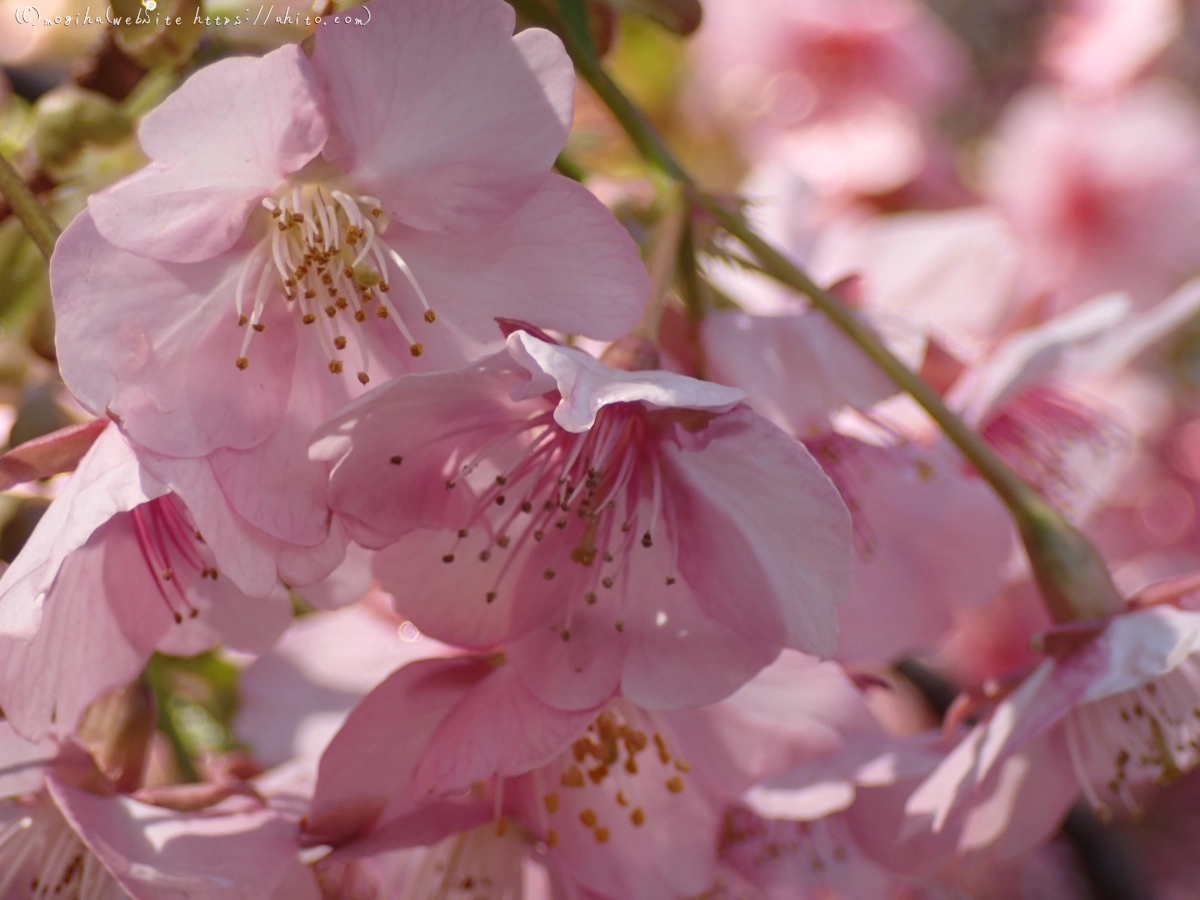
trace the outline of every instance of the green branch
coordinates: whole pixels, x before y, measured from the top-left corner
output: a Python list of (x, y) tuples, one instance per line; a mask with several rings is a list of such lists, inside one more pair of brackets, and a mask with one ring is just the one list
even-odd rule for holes
[(1003, 501), (1017, 525), (1033, 571), (1051, 615), (1059, 622), (1115, 614), (1124, 604), (1099, 553), (1085, 536), (1026, 483), (969, 427), (947, 407), (939, 395), (890, 351), (884, 343), (854, 313), (752, 229), (744, 218), (699, 189), (644, 115), (607, 74), (588, 45), (579, 40), (571, 29), (565, 29), (535, 0), (509, 0), (528, 20), (558, 32), (578, 71), (612, 113), (649, 165), (678, 183), (692, 199), (755, 257), (766, 275), (805, 296), (841, 330), (899, 388), (913, 397)]
[(59, 232), (57, 226), (18, 173), (4, 156), (0, 153), (0, 192), (23, 224), (27, 232), (48, 262), (51, 258)]

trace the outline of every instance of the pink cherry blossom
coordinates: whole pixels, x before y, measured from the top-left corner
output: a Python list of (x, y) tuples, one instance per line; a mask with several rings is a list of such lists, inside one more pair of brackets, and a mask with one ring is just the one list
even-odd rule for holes
[[(1198, 759), (1195, 744), (1200, 725), (1194, 711), (1200, 704), (1200, 614), (1166, 605), (1130, 610), (1105, 623), (1083, 623), (1051, 629), (1042, 640), (1055, 654), (1041, 663), (972, 730), (908, 801), (908, 814), (926, 819), (935, 831), (968, 817), (959, 845), (968, 849), (1001, 841), (1017, 852), (1054, 827), (1079, 792), (1102, 817), (1139, 808), (1141, 790), (1155, 783), (1164, 783), (1195, 766)], [(986, 803), (985, 795), (1007, 794), (1007, 801)], [(1031, 791), (1026, 785), (1032, 777), (1039, 786)]]
[(26, 737), (41, 738), (55, 721), (59, 733), (70, 733), (88, 704), (134, 679), (154, 650), (190, 655), (221, 641), (242, 650), (264, 651), (290, 622), (290, 607), (278, 584), (262, 598), (246, 597), (220, 568), (184, 503), (161, 483), (141, 469), (136, 451), (111, 424), (85, 455), (72, 478), (42, 518), (26, 546), (0, 579), (0, 700), (8, 720)]
[(1157, 303), (1193, 271), (1200, 255), (1197, 224), (1200, 205), (1200, 119), (1193, 104), (1166, 83), (1147, 82), (1108, 99), (1083, 99), (1049, 88), (1035, 88), (1017, 97), (998, 127), (996, 148), (986, 161), (985, 179), (989, 196), (1025, 245), (1032, 287), (1051, 293), (1050, 311), (1061, 311), (1106, 291), (1128, 290), (1142, 307)]
[(771, 0), (748, 8), (732, 1), (707, 4), (704, 22), (694, 44), (698, 85), (693, 106), (734, 126), (745, 136), (752, 154), (761, 157), (772, 140), (789, 156), (826, 189), (888, 190), (913, 177), (923, 158), (921, 124), (953, 95), (964, 63), (959, 46), (919, 5), (901, 0), (802, 0), (798, 2)]
[(0, 769), (21, 771), (20, 778), (6, 777), (0, 787), (0, 897), (72, 897), (81, 900), (116, 900), (127, 896), (140, 900), (168, 900), (175, 897), (298, 900), (317, 900), (313, 877), (302, 869), (298, 857), (297, 824), (263, 798), (233, 797), (191, 813), (151, 804), (114, 791), (81, 748), (72, 744), (28, 744), (12, 733), (7, 723), (0, 723)]
[(1044, 51), (1048, 68), (1067, 84), (1091, 91), (1117, 90), (1134, 77), (1165, 48), (1182, 28), (1184, 8), (1180, 0), (1069, 0), (1057, 15), (1050, 32), (1048, 44)]
[[(498, 657), (425, 660), (406, 665), (371, 693), (349, 716), (322, 759), (307, 840), (330, 843), (337, 849), (318, 866), (339, 884), (391, 877), (430, 878), (433, 859), (446, 863), (452, 834), (470, 855), (454, 875), (506, 871), (515, 883), (521, 857), (533, 858), (557, 880), (588, 896), (612, 898), (690, 897), (720, 884), (713, 852), (724, 806), (757, 780), (818, 757), (835, 755), (864, 714), (856, 689), (835, 665), (789, 653), (728, 699), (709, 707), (654, 714), (620, 699), (594, 709), (567, 713), (540, 703)], [(428, 850), (390, 858), (395, 849), (419, 846)]]
[(847, 585), (849, 554), (846, 512), (833, 487), (801, 445), (739, 405), (741, 391), (663, 372), (616, 372), (580, 352), (515, 332), (506, 351), (458, 373), (403, 377), (364, 398), (319, 431), (313, 454), (334, 462), (329, 496), (353, 537), (369, 547), (388, 547), (376, 557), (376, 574), (421, 631), (460, 646), (482, 649), (505, 643), (507, 656), (539, 697), (564, 708), (593, 708), (617, 691), (650, 708), (692, 705), (725, 696), (772, 660), (784, 645), (828, 654), (834, 644), (834, 610)]
[(144, 119), (138, 138), (151, 164), (95, 196), (58, 242), (52, 268), (63, 379), (93, 413), (115, 417), (135, 442), (162, 456), (207, 460), (210, 474), (237, 514), (259, 530), (299, 548), (317, 547), (329, 536), (323, 473), (304, 455), (309, 431), (375, 378), (422, 365), (456, 365), (500, 343), (493, 316), (516, 316), (567, 332), (615, 339), (638, 320), (647, 280), (629, 235), (583, 187), (548, 172), (571, 122), (573, 76), (558, 38), (536, 28), (513, 36), (514, 13), (500, 0), (438, 0), (432, 3), (386, 2), (371, 6), (370, 28), (320, 28), (311, 59), (296, 45), (285, 46), (262, 57), (225, 59), (200, 70)]

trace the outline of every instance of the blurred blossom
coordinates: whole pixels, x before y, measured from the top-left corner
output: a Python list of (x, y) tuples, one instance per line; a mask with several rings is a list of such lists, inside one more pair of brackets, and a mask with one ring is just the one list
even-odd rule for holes
[(987, 155), (984, 176), (987, 194), (1007, 219), (1025, 247), (1030, 288), (1048, 294), (1047, 310), (1063, 310), (1106, 291), (1128, 290), (1139, 307), (1155, 304), (1200, 266), (1200, 111), (1186, 95), (1166, 83), (1150, 82), (1105, 99), (1083, 99), (1049, 87), (1033, 88), (1016, 99), (998, 126), (995, 144)]

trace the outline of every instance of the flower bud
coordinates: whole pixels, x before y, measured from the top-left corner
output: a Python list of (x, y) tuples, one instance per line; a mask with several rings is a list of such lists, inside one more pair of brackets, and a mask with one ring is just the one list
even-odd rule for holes
[(43, 163), (53, 166), (68, 164), (76, 157), (86, 142), (104, 146), (115, 144), (132, 134), (132, 123), (117, 103), (101, 94), (74, 86), (62, 86), (46, 94), (38, 101), (35, 113), (34, 140), (37, 152)]

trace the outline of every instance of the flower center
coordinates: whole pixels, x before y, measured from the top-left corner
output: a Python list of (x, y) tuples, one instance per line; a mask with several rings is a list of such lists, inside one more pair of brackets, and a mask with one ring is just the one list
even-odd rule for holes
[(1078, 707), (1066, 721), (1067, 745), (1074, 771), (1084, 794), (1102, 820), (1111, 818), (1111, 813), (1095, 786), (1105, 787), (1114, 799), (1135, 814), (1141, 810), (1130, 787), (1150, 783), (1163, 785), (1200, 764), (1200, 664), (1189, 658), (1165, 675), (1138, 688)]
[[(641, 828), (648, 819), (642, 802), (648, 791), (665, 789), (668, 795), (678, 795), (685, 790), (685, 776), (691, 769), (642, 711), (614, 706), (605, 710), (549, 771), (558, 773), (558, 786), (542, 793), (542, 802), (548, 817), (544, 833), (547, 846), (554, 847), (560, 839), (557, 827), (583, 827), (591, 831), (596, 843), (606, 844), (612, 836), (611, 827)], [(560, 809), (570, 814), (573, 822), (559, 813)]]
[[(532, 543), (557, 542), (562, 546), (561, 559), (583, 569), (578, 598), (590, 607), (599, 603), (599, 594), (628, 581), (630, 557), (637, 545), (649, 550), (669, 517), (669, 505), (664, 499), (660, 467), (646, 418), (635, 404), (616, 404), (601, 409), (592, 428), (582, 433), (569, 432), (557, 425), (548, 411), (511, 427), (458, 466), (452, 460), (446, 488), (453, 489), (460, 478), (470, 478), (485, 462), (496, 475), (482, 486), (450, 552), (442, 557), (444, 563), (453, 563), (468, 539), (480, 562), (489, 563), (502, 551), (512, 550), (499, 565), (485, 601), (493, 603), (513, 560), (527, 558), (520, 551)], [(498, 464), (496, 460), (507, 443), (531, 432), (528, 443), (513, 465)], [(560, 571), (551, 565), (541, 572), (546, 581), (554, 580)], [(471, 531), (480, 525), (486, 530), (481, 547)], [(570, 604), (561, 637), (570, 640)], [(616, 630), (624, 630), (623, 618), (615, 619)], [(666, 584), (675, 584), (675, 576), (667, 575)]]
[(201, 578), (218, 579), (218, 570), (207, 562), (201, 535), (190, 523), (170, 496), (154, 499), (137, 507), (130, 513), (140, 552), (163, 601), (178, 624), (186, 617), (195, 618), (199, 610), (188, 600), (187, 589), (192, 572), (198, 572)]
[(254, 335), (266, 330), (262, 320), (267, 298), (278, 288), (289, 305), (297, 308), (302, 324), (314, 326), (332, 374), (340, 374), (345, 366), (339, 355), (348, 348), (348, 335), (353, 338), (361, 361), (358, 380), (368, 384), (369, 353), (362, 327), (371, 312), (379, 319), (391, 320), (408, 344), (413, 357), (422, 355), (423, 348), (388, 297), (390, 291), (389, 266), (403, 274), (424, 309), (423, 321), (432, 323), (437, 319), (407, 262), (381, 238), (388, 221), (377, 198), (354, 196), (323, 184), (306, 184), (262, 201), (271, 218), (267, 233), (249, 257), (236, 286), (236, 308), (239, 326), (247, 328), (236, 364), (240, 370), (249, 367), (249, 348)]
[[(51, 897), (55, 900), (107, 900), (125, 895), (111, 875), (78, 837), (58, 812), (45, 800), (29, 806), (26, 814), (0, 828), (0, 896), (28, 897), (32, 900)], [(0, 811), (13, 808), (14, 804), (2, 804)]]

